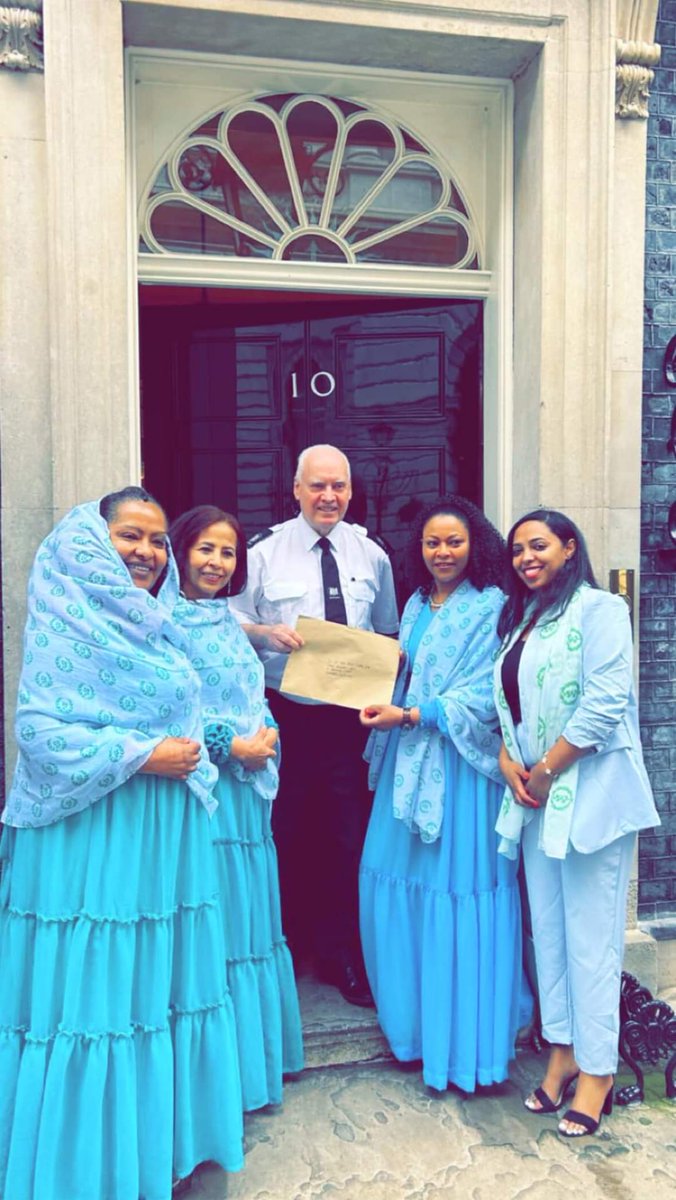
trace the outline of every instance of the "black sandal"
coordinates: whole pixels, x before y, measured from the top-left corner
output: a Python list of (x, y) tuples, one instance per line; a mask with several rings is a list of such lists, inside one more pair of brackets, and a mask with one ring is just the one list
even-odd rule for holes
[(559, 1135), (568, 1138), (578, 1138), (589, 1135), (593, 1135), (599, 1128), (603, 1115), (611, 1115), (613, 1107), (613, 1085), (609, 1090), (605, 1098), (599, 1118), (596, 1120), (587, 1114), (571, 1109), (564, 1114), (562, 1121), (569, 1121), (583, 1126), (586, 1132), (575, 1132), (563, 1129), (559, 1123), (558, 1129)]
[[(523, 1102), (527, 1111), (534, 1115), (548, 1114), (553, 1114), (559, 1111), (564, 1101), (568, 1090), (578, 1077), (580, 1071), (576, 1071), (572, 1076), (564, 1079), (562, 1089), (558, 1101), (555, 1103), (544, 1090), (542, 1086), (537, 1087)], [(533, 1096), (539, 1103), (540, 1107), (533, 1107), (528, 1102)]]

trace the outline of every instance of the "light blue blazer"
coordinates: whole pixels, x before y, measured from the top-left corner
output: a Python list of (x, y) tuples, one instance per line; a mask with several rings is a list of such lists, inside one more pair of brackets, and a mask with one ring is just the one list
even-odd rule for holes
[[(570, 839), (576, 851), (587, 854), (600, 849), (625, 834), (661, 824), (644, 764), (639, 732), (638, 710), (633, 678), (633, 650), (630, 619), (626, 603), (620, 597), (601, 590), (584, 588), (582, 592), (582, 697), (561, 735), (574, 746), (595, 751), (580, 760), (578, 782)], [(532, 761), (526, 752), (524, 733), (531, 725), (529, 709), (534, 696), (535, 680), (519, 672), (519, 692), (523, 722), (516, 731), (526, 762)]]

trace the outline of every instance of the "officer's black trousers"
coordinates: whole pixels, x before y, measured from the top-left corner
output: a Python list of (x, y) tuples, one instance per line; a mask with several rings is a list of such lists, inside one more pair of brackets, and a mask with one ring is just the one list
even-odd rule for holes
[(325, 964), (342, 963), (361, 964), (358, 912), (358, 868), (372, 800), (367, 785), (367, 768), (362, 756), (367, 736), (355, 710), (329, 705), (302, 705), (269, 690), (267, 695), (274, 716), (280, 727), (281, 752), (280, 789), (273, 806), (272, 823), (279, 861), (284, 931), (297, 962), (308, 957)]

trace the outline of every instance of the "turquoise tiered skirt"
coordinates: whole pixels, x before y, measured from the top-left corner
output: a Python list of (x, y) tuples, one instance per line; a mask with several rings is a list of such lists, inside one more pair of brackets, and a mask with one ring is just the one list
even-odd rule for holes
[(222, 961), (222, 921), (217, 899), (209, 817), (183, 783), (139, 775), (83, 812), (37, 830), (4, 829), (0, 864), (0, 1197), (4, 1200), (171, 1200), (172, 1178), (187, 1176), (201, 1161), (214, 1160), (228, 1170), (238, 1170), (243, 1162), (240, 1082), (233, 1012)]
[(445, 808), (441, 834), (437, 842), (425, 844), (392, 814), (392, 785), (399, 730), (390, 736), (376, 794), (360, 870), (360, 913), (364, 957), (380, 1023), (394, 1055), (401, 1061), (422, 1060), (424, 1083), (441, 1091), (451, 1083), (467, 1091), (506, 1079), (518, 1024), (521, 975), (521, 922), (515, 863), (498, 854), (494, 827), (504, 789), (473, 770), (449, 742), (445, 746)]
[(212, 822), (219, 889), (223, 911), (227, 976), (235, 1012), (242, 1082), (242, 1099), (245, 1112), (282, 1101), (282, 1075), (300, 1071), (304, 1064), (300, 1013), (291, 955), (282, 932), (277, 857), (271, 830), (270, 805), (248, 784), (241, 782), (224, 766), (214, 793), (220, 802)]

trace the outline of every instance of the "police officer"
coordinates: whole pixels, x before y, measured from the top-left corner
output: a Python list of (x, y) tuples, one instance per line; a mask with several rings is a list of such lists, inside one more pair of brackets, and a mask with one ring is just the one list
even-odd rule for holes
[(287, 655), (303, 644), (294, 627), (298, 615), (324, 618), (389, 635), (397, 634), (398, 618), (392, 570), (387, 553), (360, 527), (344, 521), (351, 495), (350, 466), (345, 454), (329, 444), (307, 447), (299, 456), (293, 490), (300, 509), (299, 515), (259, 534), (249, 544), (247, 589), (231, 601), (231, 609), (245, 629), (264, 662), (270, 707), (281, 729), (281, 788), (273, 809), (273, 829), (279, 857), (284, 928), (296, 960), (311, 959), (322, 978), (336, 985), (347, 1000), (360, 1006), (372, 1003), (361, 956), (358, 921), (358, 868), (370, 807), (364, 751), (364, 735), (352, 709), (292, 699), (278, 691)]

